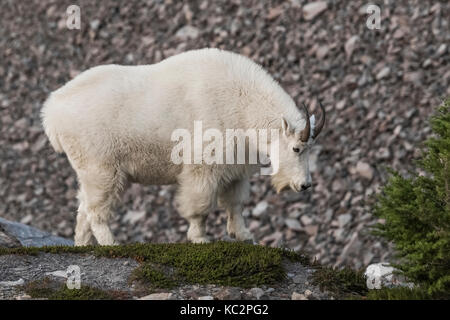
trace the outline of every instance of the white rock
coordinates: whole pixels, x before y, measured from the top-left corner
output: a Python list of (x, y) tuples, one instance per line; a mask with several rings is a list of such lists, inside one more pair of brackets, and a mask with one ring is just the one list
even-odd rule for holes
[(46, 272), (46, 275), (51, 275), (57, 277), (66, 278), (68, 277), (67, 272), (66, 270), (55, 270), (57, 271), (50, 272)]
[(186, 25), (178, 30), (176, 33), (176, 37), (177, 37), (183, 40), (192, 39), (196, 39), (199, 35), (199, 29), (198, 29), (195, 27), (188, 25)]
[(383, 78), (384, 78), (389, 75), (390, 71), (390, 68), (389, 67), (385, 67), (379, 71), (376, 76), (376, 79), (379, 80)]
[(90, 23), (90, 25), (91, 29), (95, 30), (98, 29), (99, 25), (100, 25), (100, 21), (97, 19), (93, 20)]
[(336, 109), (339, 110), (345, 109), (344, 108), (346, 105), (346, 100), (344, 99), (340, 101), (336, 104)]
[(373, 177), (373, 170), (371, 166), (367, 163), (360, 161), (359, 160), (356, 166), (356, 172), (361, 176), (369, 180), (371, 180)]
[(212, 296), (202, 296), (197, 299), (199, 300), (214, 300), (214, 297)]
[(304, 294), (307, 298), (313, 295), (312, 291), (308, 289), (304, 291)]
[(329, 50), (329, 46), (325, 45), (323, 45), (318, 48), (316, 52), (316, 56), (318, 59), (322, 59), (323, 58), (328, 54)]
[(126, 223), (135, 224), (140, 220), (144, 218), (146, 214), (146, 211), (135, 211), (129, 210), (122, 219), (123, 222)]
[(310, 225), (313, 221), (314, 220), (310, 217), (306, 215), (302, 215), (300, 219), (303, 225)]
[(303, 294), (295, 292), (293, 292), (291, 298), (291, 300), (308, 300), (306, 296)]
[(29, 214), (27, 215), (20, 220), (20, 223), (26, 224), (30, 223), (33, 219), (33, 215), (31, 214)]
[(352, 215), (348, 213), (346, 214), (342, 214), (338, 216), (338, 220), (340, 228), (342, 228), (351, 221)]
[(440, 56), (444, 54), (446, 52), (447, 46), (446, 44), (441, 44), (437, 51), (437, 55)]
[(390, 287), (403, 286), (411, 288), (414, 287), (414, 284), (410, 282), (406, 282), (406, 279), (400, 275), (394, 274), (395, 269), (387, 263), (378, 263), (369, 265), (366, 269), (365, 274), (367, 280), (367, 285), (368, 289), (380, 289), (383, 287)]
[(263, 213), (265, 213), (268, 207), (268, 203), (265, 201), (261, 201), (253, 208), (252, 212), (252, 216), (256, 217), (260, 217)]
[(171, 298), (172, 297), (172, 293), (154, 293), (140, 298), (137, 300), (167, 300)]
[(346, 55), (348, 59), (351, 58), (351, 57), (356, 46), (357, 41), (359, 40), (359, 36), (355, 35), (354, 35), (347, 40), (345, 44), (345, 49)]
[(265, 292), (260, 288), (254, 288), (250, 289), (249, 293), (257, 299), (259, 300), (264, 294)]
[(311, 20), (313, 19), (327, 9), (327, 2), (323, 1), (317, 1), (306, 4), (303, 8), (303, 15), (306, 21), (307, 20)]

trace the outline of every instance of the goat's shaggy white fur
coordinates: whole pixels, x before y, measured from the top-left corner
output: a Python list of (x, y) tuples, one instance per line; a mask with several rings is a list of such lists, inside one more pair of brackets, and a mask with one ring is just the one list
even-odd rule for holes
[[(226, 208), (228, 215), (227, 232), (241, 241), (253, 238), (246, 228), (242, 215), (242, 203), (248, 195), (250, 175), (254, 172), (254, 165), (176, 165), (169, 160), (174, 143), (171, 139), (171, 133), (178, 128), (193, 130), (194, 120), (202, 120), (204, 129), (216, 128), (224, 132), (228, 128), (279, 129), (283, 134), (280, 143), (280, 170), (271, 178), (278, 191), (289, 185), (296, 190), (303, 183), (310, 182), (307, 144), (299, 141), (292, 132), (302, 130), (306, 122), (293, 101), (277, 83), (258, 65), (243, 56), (216, 49), (203, 49), (182, 53), (154, 65), (132, 66), (107, 65), (95, 67), (84, 72), (50, 95), (42, 110), (42, 118), (45, 131), (54, 149), (59, 152), (65, 152), (78, 177), (80, 188), (78, 196), (80, 202), (75, 233), (75, 244), (80, 245), (91, 244), (95, 238), (101, 244), (113, 244), (114, 240), (108, 225), (109, 214), (129, 182), (148, 184), (179, 184), (177, 202), (179, 211), (190, 223), (188, 239), (194, 242), (205, 242), (205, 219), (208, 212), (217, 202)], [(293, 146), (307, 149), (299, 155), (291, 151)], [(281, 116), (289, 128), (282, 128)]]

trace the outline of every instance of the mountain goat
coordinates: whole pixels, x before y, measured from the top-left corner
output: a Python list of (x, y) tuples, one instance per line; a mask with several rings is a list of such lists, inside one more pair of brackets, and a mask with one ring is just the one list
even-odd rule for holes
[[(278, 145), (278, 152), (268, 151), (269, 160), (277, 159), (278, 167), (270, 179), (278, 192), (288, 187), (298, 192), (312, 186), (308, 165), (309, 149), (324, 125), (325, 111), (320, 103), (322, 117), (315, 126), (313, 114), (310, 118), (305, 104), (299, 109), (289, 95), (261, 67), (244, 56), (216, 49), (200, 49), (179, 54), (152, 65), (133, 66), (105, 65), (92, 68), (82, 73), (49, 96), (42, 110), (43, 126), (53, 148), (58, 152), (64, 152), (77, 175), (80, 187), (78, 195), (79, 203), (75, 233), (75, 245), (94, 244), (94, 237), (101, 246), (115, 243), (108, 221), (114, 206), (129, 183), (161, 185), (178, 184), (176, 201), (178, 212), (190, 222), (186, 238), (195, 243), (207, 242), (205, 223), (208, 212), (218, 204), (226, 210), (228, 216), (227, 229), (229, 235), (243, 241), (253, 239), (242, 218), (243, 202), (249, 194), (249, 179), (262, 164), (180, 163), (172, 161), (175, 144), (172, 133), (179, 128), (192, 132), (195, 121), (201, 121), (204, 128), (214, 128), (224, 133), (228, 129), (269, 129), (281, 134), (266, 141), (269, 146)], [(260, 148), (245, 140), (246, 147)]]

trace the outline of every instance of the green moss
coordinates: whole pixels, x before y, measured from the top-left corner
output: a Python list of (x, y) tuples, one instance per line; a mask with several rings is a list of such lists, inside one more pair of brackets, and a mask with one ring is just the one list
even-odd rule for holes
[(231, 286), (249, 287), (274, 284), (285, 279), (285, 271), (282, 265), (284, 260), (297, 261), (307, 265), (310, 261), (306, 256), (287, 250), (238, 242), (226, 242), (220, 241), (208, 244), (193, 244), (189, 243), (167, 244), (134, 244), (115, 246), (95, 246), (73, 247), (61, 246), (37, 248), (26, 248), (0, 249), (0, 254), (36, 254), (40, 252), (55, 253), (69, 253), (92, 254), (98, 256), (114, 258), (132, 258), (142, 263), (134, 273), (133, 278), (151, 284), (151, 288), (168, 288), (182, 283), (199, 284), (213, 284)]
[(365, 300), (419, 300), (442, 299), (448, 300), (450, 297), (440, 294), (430, 294), (426, 288), (422, 287), (409, 288), (405, 287), (386, 288), (369, 290), (366, 285), (366, 279), (362, 270), (357, 271), (347, 268), (340, 270), (330, 267), (316, 266), (317, 269), (313, 275), (313, 284), (319, 286), (322, 290), (326, 290), (335, 294), (338, 299)]
[(178, 285), (180, 281), (173, 273), (173, 271), (168, 271), (168, 268), (162, 268), (150, 263), (144, 263), (134, 271), (131, 277), (131, 281), (137, 280), (141, 281), (145, 284), (151, 289), (164, 288), (168, 288), (170, 289)]
[(52, 281), (48, 278), (43, 278), (45, 279), (30, 282), (23, 287), (24, 291), (33, 298), (43, 298), (51, 300), (109, 300), (124, 299), (128, 298), (128, 294), (118, 291), (106, 291), (91, 287), (82, 285), (79, 289), (70, 289), (64, 284), (54, 281)]
[(396, 288), (385, 288), (377, 290), (369, 290), (366, 299), (369, 300), (419, 300), (442, 299), (448, 299), (449, 297), (440, 296), (436, 295), (430, 295), (427, 289), (421, 287), (417, 287), (412, 289), (405, 287), (400, 287)]
[(353, 270), (347, 267), (341, 270), (330, 267), (320, 266), (319, 264), (312, 276), (312, 283), (317, 286), (322, 290), (326, 290), (332, 292), (339, 298), (363, 297), (368, 291), (366, 283), (366, 279), (362, 270), (358, 271)]

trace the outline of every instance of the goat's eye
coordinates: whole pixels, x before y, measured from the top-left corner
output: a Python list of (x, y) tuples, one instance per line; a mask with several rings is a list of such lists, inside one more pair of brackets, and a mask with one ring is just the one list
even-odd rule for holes
[(301, 151), (300, 150), (299, 148), (295, 148), (294, 146), (293, 151), (297, 153)]

